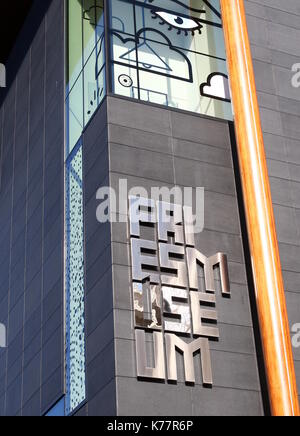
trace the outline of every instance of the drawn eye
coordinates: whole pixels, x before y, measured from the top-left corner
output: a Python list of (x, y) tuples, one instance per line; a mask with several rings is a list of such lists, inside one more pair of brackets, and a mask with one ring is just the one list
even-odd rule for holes
[(159, 24), (163, 25), (168, 23), (169, 27), (168, 31), (174, 29), (172, 28), (178, 29), (178, 34), (181, 34), (182, 30), (187, 36), (189, 31), (194, 35), (197, 29), (201, 35), (201, 29), (204, 27), (197, 20), (193, 18), (189, 18), (161, 11), (152, 11), (153, 17), (155, 19), (160, 18), (161, 20)]

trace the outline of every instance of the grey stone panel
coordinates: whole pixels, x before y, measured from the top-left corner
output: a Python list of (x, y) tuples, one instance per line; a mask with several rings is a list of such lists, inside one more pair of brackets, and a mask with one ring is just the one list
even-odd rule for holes
[(218, 416), (247, 416), (254, 417), (263, 415), (263, 410), (260, 401), (260, 393), (255, 391), (235, 390), (217, 388), (211, 391), (199, 390), (193, 390), (193, 410), (195, 416), (215, 416), (215, 411)]
[[(244, 413), (259, 415), (263, 413), (248, 291), (234, 176), (232, 166), (230, 138), (227, 123), (160, 108), (161, 116), (157, 116), (159, 108), (139, 103), (126, 101), (126, 115), (124, 101), (116, 98), (108, 98), (108, 108), (110, 167), (110, 184), (118, 192), (120, 179), (126, 179), (129, 189), (135, 186), (141, 186), (150, 194), (152, 187), (196, 186), (205, 187), (205, 230), (196, 236), (196, 247), (207, 256), (220, 251), (228, 253), (232, 295), (230, 300), (222, 298), (221, 291), (217, 292), (217, 302), (221, 340), (211, 344), (215, 375), (217, 382), (216, 388), (232, 399), (227, 414), (242, 414), (242, 406), (234, 405), (234, 399), (240, 396), (251, 409)], [(183, 368), (181, 364), (181, 378), (177, 386), (137, 381), (131, 292), (130, 253), (126, 216), (117, 214), (117, 220), (125, 221), (111, 224), (111, 239), (115, 347), (116, 361), (117, 411), (119, 415), (155, 415), (160, 416), (194, 414), (193, 395), (199, 392), (210, 402), (213, 409), (209, 413), (217, 415), (221, 406), (217, 404), (216, 395), (207, 394), (200, 384), (200, 372), (197, 387), (184, 386), (182, 374)], [(142, 113), (147, 120), (143, 126), (140, 121)], [(134, 126), (129, 116), (134, 116), (138, 121)], [(150, 125), (148, 115), (151, 107), (152, 111)], [(162, 137), (162, 148), (157, 142)], [(222, 411), (226, 415), (226, 406)]]
[[(220, 387), (247, 390), (259, 391), (258, 376), (255, 359), (255, 355), (248, 355), (212, 350), (211, 354), (213, 378), (213, 387)], [(135, 342), (126, 340), (116, 340), (116, 375), (120, 377), (128, 377), (136, 380), (136, 359)], [(199, 354), (194, 358), (196, 386), (202, 386), (202, 378)], [(178, 383), (185, 384), (184, 371), (184, 365), (182, 356), (178, 355), (177, 363), (178, 377)]]
[(193, 416), (192, 397), (192, 388), (182, 384), (176, 385), (166, 385), (157, 383), (137, 382), (134, 378), (117, 377), (116, 382), (118, 397), (117, 412), (119, 416), (155, 416), (159, 417), (174, 416)]

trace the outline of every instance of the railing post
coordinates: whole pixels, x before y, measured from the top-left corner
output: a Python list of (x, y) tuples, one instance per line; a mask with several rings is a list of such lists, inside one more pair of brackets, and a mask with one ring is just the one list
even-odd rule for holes
[(230, 77), (239, 162), (253, 271), (256, 295), (256, 299), (268, 386), (271, 411), (273, 416), (299, 416), (299, 405), (294, 364), (280, 258), (275, 223), (262, 131), (257, 97), (252, 59), (243, 0), (220, 0), (221, 4), (229, 73)]

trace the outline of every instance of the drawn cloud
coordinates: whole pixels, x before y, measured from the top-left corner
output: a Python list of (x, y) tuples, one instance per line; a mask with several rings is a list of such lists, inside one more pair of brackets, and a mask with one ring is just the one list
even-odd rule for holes
[(231, 102), (231, 96), (230, 91), (229, 80), (227, 75), (220, 73), (213, 73), (209, 75), (206, 83), (203, 83), (200, 87), (200, 92), (202, 96), (208, 97), (227, 102)]

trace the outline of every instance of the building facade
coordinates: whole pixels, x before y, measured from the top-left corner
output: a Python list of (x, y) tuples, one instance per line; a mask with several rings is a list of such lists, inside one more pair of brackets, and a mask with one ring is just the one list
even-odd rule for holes
[[(1, 184), (0, 189), (0, 322), (6, 331), (6, 341), (0, 349), (0, 415), (154, 416), (269, 415), (270, 411), (244, 208), (226, 55), (219, 1), (46, 0), (42, 2), (34, 0), (24, 12), (24, 22), (6, 62), (6, 88), (0, 89)], [(297, 1), (245, 1), (246, 11), (282, 265), (297, 380), (300, 388), (300, 348), (296, 337), (300, 319), (300, 169), (299, 92), (292, 85), (292, 66), (299, 62), (300, 8)], [(162, 194), (177, 187), (179, 193), (193, 193), (189, 205), (175, 193), (168, 202)], [(188, 218), (196, 209), (198, 219), (193, 228)]]

